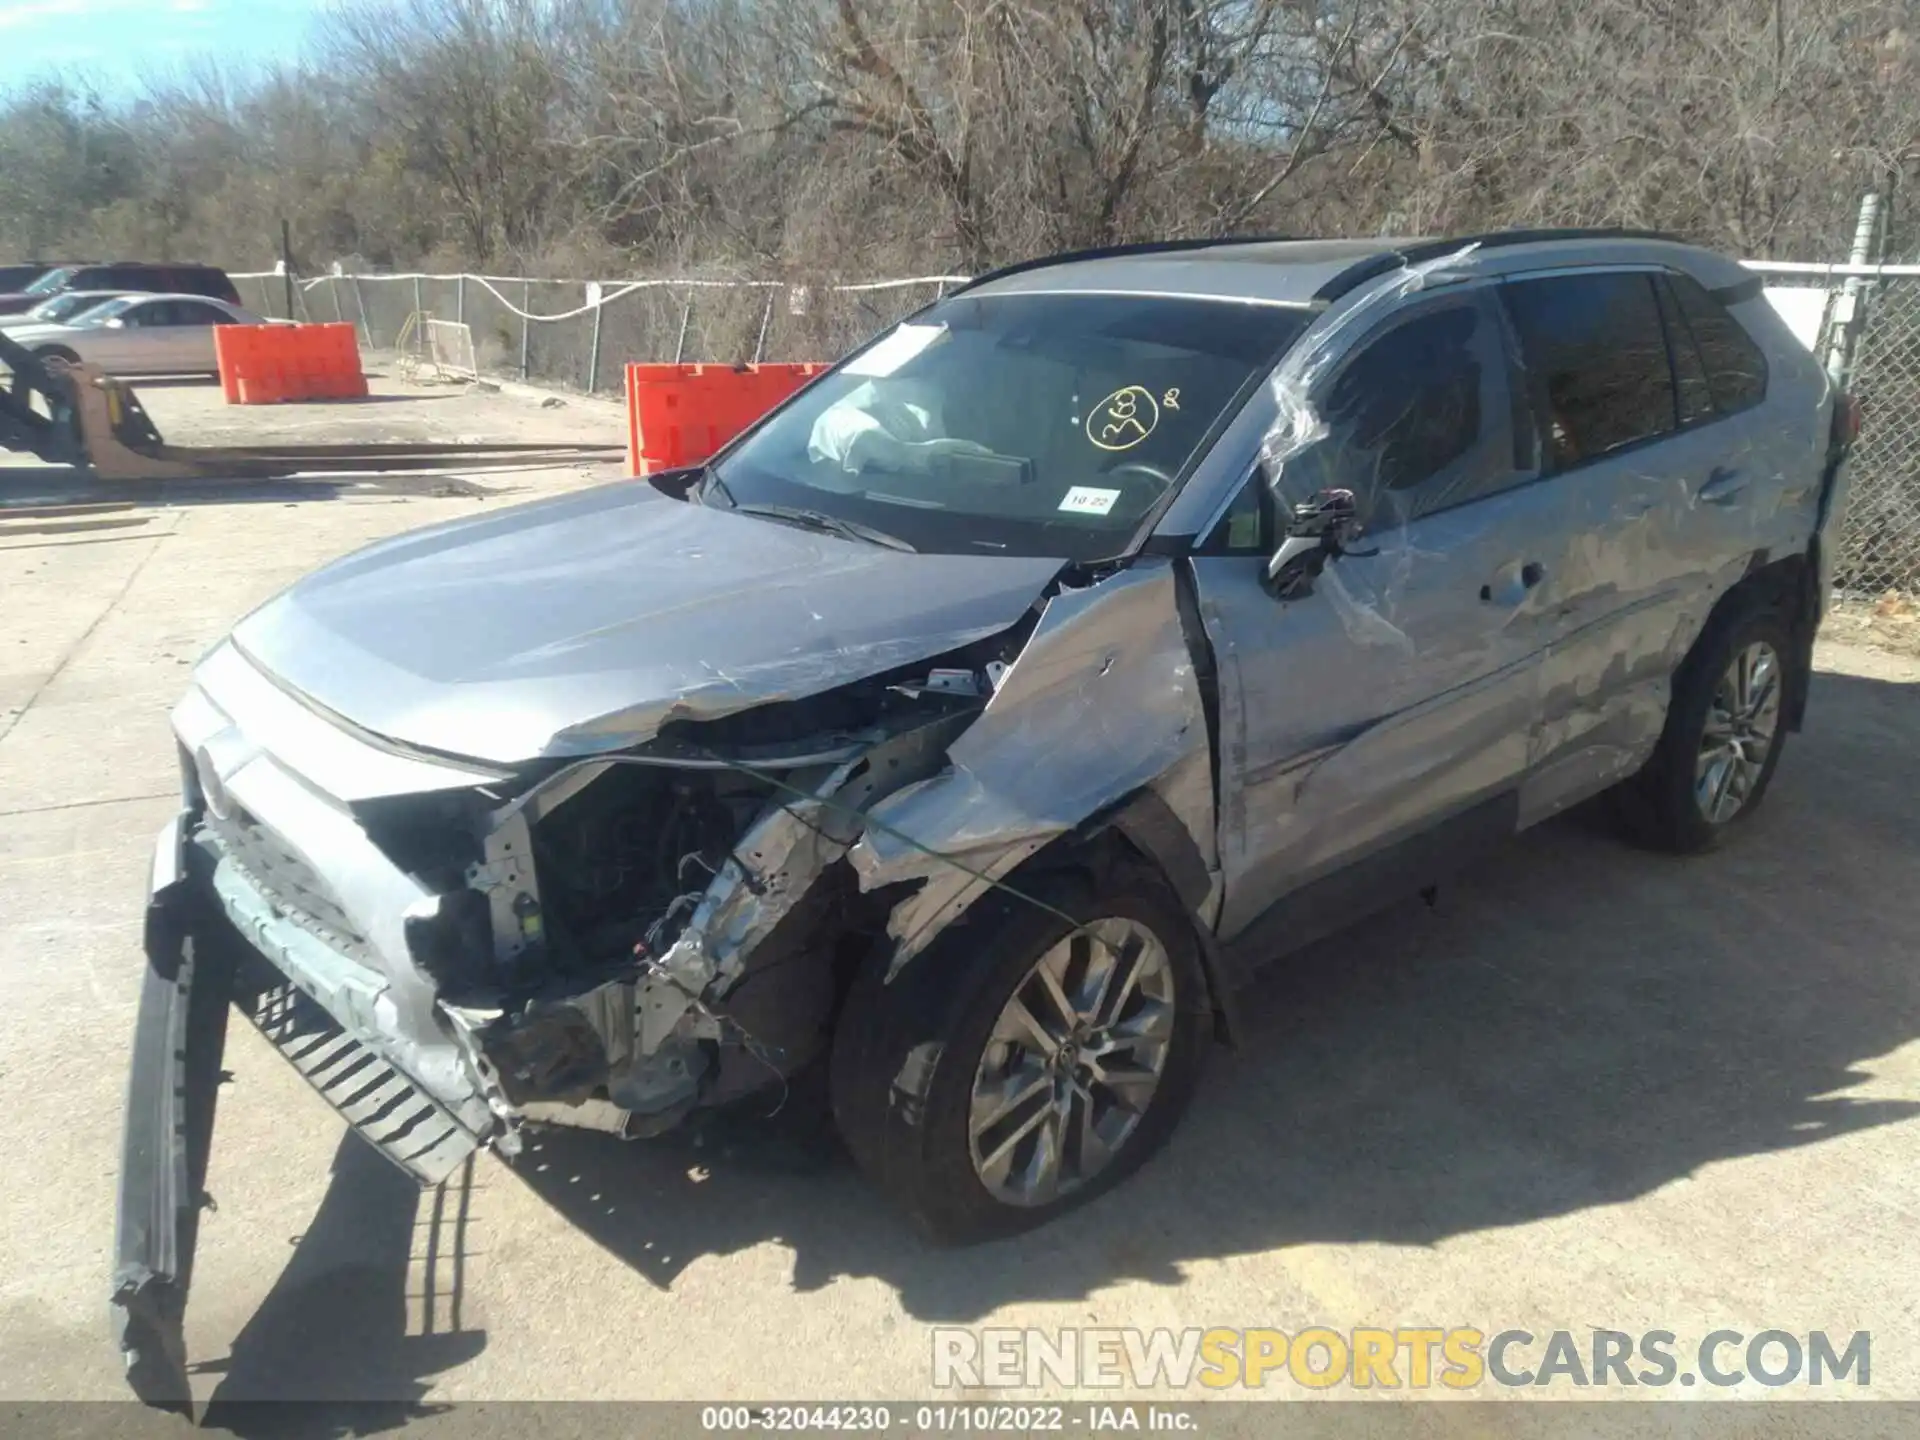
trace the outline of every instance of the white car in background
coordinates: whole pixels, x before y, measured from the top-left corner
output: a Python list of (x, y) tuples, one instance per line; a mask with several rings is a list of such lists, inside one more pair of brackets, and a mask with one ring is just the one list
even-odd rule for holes
[(123, 298), (127, 292), (112, 290), (64, 292), (45, 299), (26, 312), (0, 318), (0, 330), (12, 334), (26, 328), (50, 325), (65, 325), (77, 323), (86, 315), (110, 301)]
[(88, 310), (69, 323), (26, 326), (9, 331), (9, 338), (44, 359), (86, 362), (116, 376), (210, 373), (217, 371), (214, 342), (215, 327), (223, 325), (259, 325), (269, 323), (262, 317), (225, 301), (187, 294), (126, 295)]

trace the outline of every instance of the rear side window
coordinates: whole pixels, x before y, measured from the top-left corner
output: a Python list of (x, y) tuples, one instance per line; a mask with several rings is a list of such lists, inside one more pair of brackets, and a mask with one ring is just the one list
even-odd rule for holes
[(1764, 352), (1723, 304), (1690, 276), (1676, 273), (1666, 279), (1703, 364), (1716, 413), (1726, 415), (1756, 406), (1765, 398), (1768, 370)]
[(214, 267), (188, 266), (173, 271), (172, 286), (178, 292), (196, 294), (237, 303), (237, 294), (225, 272)]
[(1529, 383), (1541, 413), (1548, 469), (1560, 471), (1677, 428), (1674, 380), (1651, 277), (1643, 273), (1597, 273), (1514, 281), (1502, 288), (1521, 343)]
[(115, 265), (81, 272), (81, 283), (74, 284), (71, 288), (85, 288), (133, 291), (154, 291), (163, 288), (158, 274), (151, 266), (137, 265)]

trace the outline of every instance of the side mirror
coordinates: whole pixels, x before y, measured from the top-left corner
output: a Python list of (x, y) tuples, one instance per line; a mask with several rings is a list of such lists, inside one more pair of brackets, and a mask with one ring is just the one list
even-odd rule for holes
[(1363, 532), (1353, 491), (1342, 489), (1323, 489), (1295, 508), (1284, 540), (1269, 560), (1266, 573), (1268, 583), (1278, 598), (1289, 599), (1311, 593), (1312, 585), (1329, 560), (1347, 552)]

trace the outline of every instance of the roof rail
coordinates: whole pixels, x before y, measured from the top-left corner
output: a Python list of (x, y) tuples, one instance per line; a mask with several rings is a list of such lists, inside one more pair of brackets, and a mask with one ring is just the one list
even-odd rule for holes
[(1361, 260), (1327, 281), (1315, 294), (1316, 301), (1327, 302), (1338, 299), (1369, 280), (1405, 266), (1443, 257), (1469, 245), (1484, 249), (1550, 241), (1624, 239), (1687, 243), (1682, 237), (1666, 232), (1627, 228), (1601, 227), (1573, 227), (1511, 230), (1422, 241)]
[(1125, 256), (1185, 252), (1232, 245), (1285, 243), (1308, 238), (1289, 235), (1263, 234), (1127, 243), (1062, 252), (1012, 263), (973, 277), (968, 282), (948, 293), (956, 295), (989, 282), (1060, 264)]

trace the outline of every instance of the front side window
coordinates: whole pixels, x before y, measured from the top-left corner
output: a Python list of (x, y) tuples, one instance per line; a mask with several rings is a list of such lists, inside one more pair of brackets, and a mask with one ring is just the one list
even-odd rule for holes
[[(1283, 462), (1279, 479), (1287, 503), (1297, 503), (1321, 488), (1353, 490), (1363, 516), (1386, 511), (1406, 519), (1490, 494), (1514, 481), (1503, 421), (1488, 413), (1488, 397), (1499, 394), (1490, 372), (1499, 365), (1498, 341), (1476, 300), (1454, 301), (1406, 319), (1367, 341), (1314, 400), (1325, 434), (1319, 441)], [(1496, 433), (1504, 442), (1495, 448), (1485, 443)]]
[(144, 302), (126, 297), (120, 297), (99, 303), (84, 311), (73, 319), (72, 323), (92, 326), (104, 324), (107, 320), (118, 317), (126, 317), (128, 325), (137, 323), (130, 314)]
[(154, 328), (173, 324), (171, 302), (146, 302), (133, 304), (120, 313), (125, 325), (130, 328)]
[(1541, 409), (1549, 470), (1563, 470), (1677, 428), (1674, 381), (1651, 276), (1638, 272), (1604, 272), (1513, 281), (1501, 287), (1520, 340), (1529, 383)]
[(1482, 366), (1472, 346), (1478, 317), (1471, 308), (1457, 307), (1412, 320), (1372, 343), (1345, 369), (1326, 404), (1326, 422), (1349, 461), (1360, 460), (1360, 471), (1349, 476), (1369, 490), (1408, 490), (1418, 486), (1467, 453), (1479, 437)]
[(1218, 423), (1238, 405), (1311, 317), (1306, 309), (1161, 295), (1017, 294), (958, 295), (887, 333), (753, 431), (715, 466), (702, 496), (712, 503), (806, 509), (880, 530), (927, 552), (1040, 555), (1087, 561), (1112, 555), (1203, 454)]

